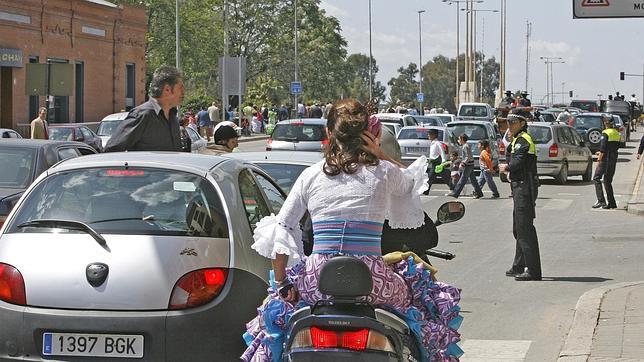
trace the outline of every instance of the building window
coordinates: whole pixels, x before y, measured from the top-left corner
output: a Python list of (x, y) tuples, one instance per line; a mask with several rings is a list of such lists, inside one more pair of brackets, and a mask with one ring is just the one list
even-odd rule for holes
[(75, 67), (75, 119), (76, 123), (85, 121), (84, 116), (84, 65), (83, 61), (77, 61)]
[(135, 64), (128, 63), (126, 66), (126, 89), (125, 110), (128, 111), (135, 107)]
[[(29, 121), (33, 120), (34, 119), (38, 116), (39, 102), (39, 96), (35, 95), (31, 95), (30, 97), (29, 95)], [(38, 63), (39, 61), (39, 57), (37, 56), (30, 56), (29, 59), (29, 63)]]

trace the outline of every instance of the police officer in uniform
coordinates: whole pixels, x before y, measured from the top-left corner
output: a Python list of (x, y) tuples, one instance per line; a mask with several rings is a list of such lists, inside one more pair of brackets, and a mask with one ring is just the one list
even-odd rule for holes
[(513, 137), (508, 165), (500, 165), (501, 172), (509, 172), (514, 203), (513, 216), (513, 233), (516, 240), (516, 251), (512, 268), (505, 272), (507, 276), (513, 276), (518, 281), (541, 280), (542, 276), (538, 240), (533, 221), (536, 216), (535, 209), (538, 187), (536, 147), (531, 137), (527, 132), (527, 123), (531, 118), (531, 113), (523, 109), (513, 109), (508, 118), (509, 129)]
[[(613, 193), (612, 182), (616, 167), (620, 137), (620, 133), (614, 127), (613, 117), (605, 113), (602, 117), (605, 128), (602, 132), (602, 136), (600, 142), (600, 149), (597, 154), (598, 164), (593, 178), (597, 199), (597, 203), (591, 207), (595, 208), (612, 209), (618, 208)], [(604, 197), (602, 186), (602, 177), (604, 186), (606, 190), (606, 200)]]

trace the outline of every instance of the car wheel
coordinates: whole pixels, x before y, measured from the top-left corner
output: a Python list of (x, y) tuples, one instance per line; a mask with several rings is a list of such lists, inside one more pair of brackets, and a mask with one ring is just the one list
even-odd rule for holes
[(559, 173), (555, 178), (558, 184), (563, 185), (567, 182), (568, 174), (568, 166), (566, 162), (565, 161)]
[(592, 159), (588, 159), (588, 164), (585, 172), (582, 176), (582, 180), (585, 181), (591, 181), (593, 175), (592, 170), (592, 163), (593, 165)]
[(587, 135), (588, 140), (591, 144), (595, 145), (600, 143), (601, 137), (602, 135), (600, 130), (596, 128), (595, 128), (588, 130)]

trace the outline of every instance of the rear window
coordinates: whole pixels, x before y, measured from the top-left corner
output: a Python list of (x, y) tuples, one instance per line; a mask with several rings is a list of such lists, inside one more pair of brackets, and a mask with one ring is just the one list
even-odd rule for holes
[(299, 176), (308, 166), (301, 165), (285, 164), (263, 163), (257, 163), (257, 165), (270, 175), (285, 192), (289, 193), (292, 187), (296, 180)]
[[(402, 129), (397, 138), (401, 140), (406, 139), (428, 139), (428, 135), (429, 129), (421, 128), (409, 128), (405, 129)], [(438, 133), (437, 138), (439, 140), (443, 140), (443, 130), (437, 130)]]
[(575, 118), (573, 125), (574, 128), (579, 129), (588, 130), (594, 128), (603, 129), (603, 123), (601, 117), (599, 116), (578, 115)]
[[(126, 234), (213, 237), (223, 238), (228, 237), (228, 228), (225, 214), (220, 198), (210, 183), (202, 177), (184, 172), (158, 169), (93, 168), (62, 172), (49, 176), (34, 188), (18, 211), (8, 230), (13, 233), (43, 232), (44, 228), (26, 227), (20, 228), (16, 226), (28, 221), (42, 219), (69, 220), (84, 222), (100, 233), (111, 234)], [(68, 230), (60, 230), (64, 232), (79, 232)]]
[(597, 112), (598, 110), (598, 106), (596, 102), (592, 101), (572, 101), (569, 106), (573, 107), (578, 108), (588, 112)]
[(440, 118), (436, 117), (432, 117), (414, 116), (414, 118), (418, 124), (426, 125), (431, 126), (443, 126), (443, 122)]
[(271, 136), (272, 140), (293, 142), (298, 141), (321, 141), (325, 139), (325, 128), (321, 125), (311, 125), (294, 123), (296, 124), (277, 124)]
[(486, 117), (488, 116), (487, 111), (487, 107), (483, 106), (469, 105), (463, 105), (459, 110), (459, 116), (470, 117)]
[(73, 140), (73, 132), (72, 128), (56, 127), (49, 127), (48, 130), (48, 135), (50, 140)]
[(528, 126), (528, 132), (532, 138), (535, 144), (546, 144), (552, 140), (552, 133), (550, 128), (548, 127), (532, 126)]
[(477, 140), (488, 139), (487, 131), (485, 126), (477, 124), (459, 124), (450, 126), (450, 129), (455, 136), (458, 137), (463, 134), (467, 135), (469, 140)]
[(99, 126), (97, 133), (100, 136), (112, 136), (121, 121), (117, 120), (113, 121), (102, 121)]
[(16, 148), (0, 147), (0, 171), (0, 188), (11, 188), (24, 189), (28, 187), (32, 180), (36, 150), (25, 148)]

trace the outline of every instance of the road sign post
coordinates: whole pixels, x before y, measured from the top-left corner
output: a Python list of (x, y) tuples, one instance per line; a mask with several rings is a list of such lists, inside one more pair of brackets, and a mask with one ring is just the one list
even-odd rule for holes
[(419, 103), (423, 103), (424, 101), (424, 93), (418, 93), (416, 94), (417, 100)]
[(298, 95), (302, 93), (302, 86), (301, 82), (291, 82), (290, 86), (290, 90), (291, 94)]

